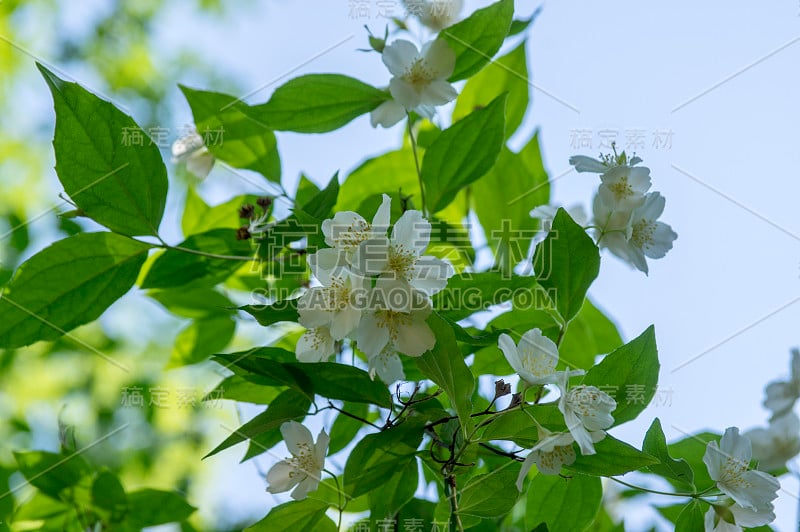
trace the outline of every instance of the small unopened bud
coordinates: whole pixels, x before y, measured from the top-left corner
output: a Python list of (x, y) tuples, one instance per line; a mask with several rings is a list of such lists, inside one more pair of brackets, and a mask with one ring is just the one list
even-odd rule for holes
[(251, 204), (244, 204), (239, 210), (239, 217), (242, 219), (251, 219), (255, 212), (255, 207)]
[(268, 197), (259, 197), (256, 202), (257, 203), (259, 207), (266, 211), (272, 204), (272, 199)]
[(237, 240), (247, 240), (251, 238), (251, 235), (248, 226), (241, 226), (237, 231), (236, 236)]
[(495, 381), (495, 399), (502, 397), (511, 393), (511, 387), (510, 383), (505, 383), (503, 379)]
[(374, 50), (379, 53), (383, 53), (386, 45), (386, 41), (388, 37), (388, 26), (386, 27), (385, 34), (384, 38), (380, 38), (373, 35), (370, 30), (366, 25), (365, 27), (369, 35), (368, 40), (370, 47)]

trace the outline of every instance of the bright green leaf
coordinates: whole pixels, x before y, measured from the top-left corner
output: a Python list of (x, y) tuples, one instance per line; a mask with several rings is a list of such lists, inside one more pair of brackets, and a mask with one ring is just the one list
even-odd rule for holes
[(184, 86), (180, 87), (191, 108), (198, 133), (212, 140), (205, 142), (206, 148), (217, 158), (237, 168), (248, 169), (258, 172), (271, 181), (280, 183), (281, 165), (276, 138), (272, 130), (257, 118), (251, 107), (236, 97), (216, 92), (196, 90)]
[(292, 501), (276, 506), (270, 510), (267, 516), (246, 530), (252, 532), (273, 532), (279, 530), (290, 530), (294, 532), (336, 532), (336, 525), (326, 514), (329, 504), (309, 498), (301, 501)]
[(226, 279), (246, 262), (242, 260), (220, 257), (234, 257), (243, 259), (251, 255), (252, 250), (249, 242), (237, 240), (235, 231), (230, 229), (215, 229), (196, 235), (192, 235), (176, 247), (219, 256), (220, 258), (174, 249), (168, 249), (155, 259), (142, 284), (142, 288), (172, 288), (189, 284), (211, 286), (218, 284)]
[(704, 516), (706, 507), (697, 500), (691, 500), (679, 515), (675, 527), (675, 532), (705, 532)]
[(66, 192), (75, 204), (91, 218), (115, 232), (131, 235), (156, 235), (165, 208), (168, 184), (167, 173), (158, 148), (135, 122), (111, 103), (103, 100), (74, 83), (62, 80), (43, 66), (36, 63), (50, 89), (54, 100), (56, 116), (55, 136), (53, 142), (56, 158), (56, 172)]
[(459, 514), (471, 515), (484, 518), (502, 516), (508, 513), (516, 503), (518, 495), (515, 484), (521, 468), (517, 462), (507, 462), (504, 466), (489, 473), (476, 476), (471, 478), (460, 491), (459, 508)]
[(661, 463), (649, 466), (647, 470), (655, 474), (671, 479), (689, 487), (690, 489), (694, 489), (694, 475), (692, 469), (684, 459), (676, 460), (671, 457), (661, 425), (660, 420), (656, 417), (645, 435), (643, 446), (643, 451), (657, 458)]
[[(546, 523), (548, 529), (554, 531), (583, 530), (592, 522), (600, 507), (602, 496), (602, 487), (600, 478), (581, 475), (576, 475), (566, 479), (559, 476), (538, 474), (530, 483), (527, 489), (527, 500), (525, 518), (525, 528), (529, 531), (541, 523)], [(515, 489), (513, 484), (506, 489)]]
[(171, 357), (168, 364), (168, 368), (177, 367), (194, 364), (205, 360), (211, 355), (224, 349), (233, 337), (236, 327), (236, 322), (229, 316), (215, 316), (196, 320), (180, 331), (175, 341)]
[(473, 313), (504, 302), (510, 300), (516, 291), (529, 291), (534, 282), (532, 278), (514, 275), (509, 276), (496, 272), (471, 273), (467, 272), (455, 276), (448, 280), (447, 286), (433, 297), (434, 309), (442, 315), (452, 320), (459, 320), (469, 316)]
[(58, 498), (62, 491), (75, 486), (85, 477), (91, 473), (90, 465), (80, 456), (75, 454), (65, 455), (42, 451), (13, 452), (20, 472), (29, 483), (51, 497)]
[(456, 63), (454, 71), (450, 77), (450, 81), (456, 81), (468, 78), (476, 73), (488, 63), (499, 50), (508, 34), (514, 13), (514, 0), (501, 0), (485, 8), (477, 10), (469, 17), (441, 31), (439, 38), (443, 39), (449, 44), (456, 54)]
[(321, 133), (338, 129), (357, 117), (372, 110), (389, 98), (388, 94), (353, 78), (336, 74), (309, 74), (291, 80), (277, 89), (267, 103), (250, 108), (254, 111), (253, 116), (275, 130), (305, 133)]
[[(364, 427), (364, 423), (352, 417), (340, 413), (336, 418), (331, 428), (330, 434), (329, 453), (331, 455), (340, 451), (350, 444), (359, 431)], [(363, 419), (367, 417), (369, 406), (365, 403), (346, 403), (343, 405), (342, 409), (347, 412)]]
[[(602, 389), (615, 389), (619, 391), (617, 395), (617, 408), (612, 412), (615, 426), (636, 418), (647, 406), (653, 398), (657, 385), (660, 365), (658, 357), (654, 328), (651, 326), (638, 337), (605, 357), (600, 363), (588, 371), (583, 381), (583, 385), (592, 385)], [(641, 393), (631, 393), (631, 389)]]
[(470, 415), (472, 411), (472, 403), (471, 399), (475, 384), (475, 379), (465, 362), (462, 354), (457, 344), (453, 329), (440, 317), (436, 314), (432, 314), (428, 322), (436, 338), (436, 343), (433, 349), (415, 359), (418, 367), (424, 375), (445, 390), (465, 430), (470, 421)]
[(445, 208), (456, 196), (460, 190), (478, 179), (489, 171), (495, 163), (501, 150), (504, 137), (504, 113), (506, 98), (504, 94), (494, 100), (485, 108), (476, 110), (441, 133), (424, 155), (422, 163), (422, 179), (425, 187), (427, 206), (430, 212), (435, 213)]
[(40, 340), (54, 340), (73, 328), (95, 320), (113, 303), (127, 292), (134, 284), (151, 246), (111, 233), (84, 233), (56, 242), (35, 255), (22, 264), (0, 298), (0, 347), (8, 348), (25, 346)]
[(126, 523), (135, 528), (140, 528), (182, 521), (189, 517), (197, 509), (187, 503), (182, 496), (174, 492), (151, 489), (141, 489), (128, 494), (129, 516)]
[[(453, 115), (453, 121), (459, 120), (475, 110), (486, 106), (498, 96), (505, 92), (509, 93), (506, 107), (506, 120), (505, 135), (508, 139), (517, 129), (522, 121), (528, 106), (530, 89), (530, 82), (528, 78), (526, 51), (526, 41), (522, 41), (514, 50), (486, 66), (483, 70), (468, 80), (457, 100)], [(526, 202), (529, 208), (533, 207)]]
[(571, 470), (586, 474), (600, 476), (607, 476), (620, 475), (632, 471), (638, 470), (657, 463), (657, 459), (636, 449), (630, 445), (614, 438), (608, 434), (604, 439), (594, 444), (597, 452), (593, 455), (584, 455), (578, 454), (575, 463), (567, 468)]
[(575, 223), (564, 209), (559, 209), (553, 221), (552, 228), (545, 239), (537, 245), (534, 260), (537, 280), (548, 292), (554, 300), (556, 308), (565, 322), (571, 320), (578, 312), (583, 304), (588, 289), (599, 273), (600, 259), (598, 248), (582, 227)]

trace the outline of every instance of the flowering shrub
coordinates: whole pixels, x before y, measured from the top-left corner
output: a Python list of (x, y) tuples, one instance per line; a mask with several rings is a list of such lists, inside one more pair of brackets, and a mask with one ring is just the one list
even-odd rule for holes
[[(653, 326), (625, 344), (611, 321), (586, 296), (599, 273), (602, 248), (647, 275), (651, 260), (664, 258), (678, 235), (660, 219), (666, 206), (641, 158), (615, 150), (596, 159), (577, 154), (570, 161), (578, 172), (599, 174), (585, 185), (597, 190), (588, 220), (582, 208), (566, 210), (550, 204), (549, 187), (535, 135), (516, 153), (506, 145), (529, 106), (524, 43), (515, 42), (531, 21), (514, 20), (512, 0), (501, 0), (458, 21), (455, 1), (441, 14), (428, 4), (418, 16), (433, 33), (421, 47), (403, 38), (369, 38), (391, 76), (385, 90), (341, 74), (310, 74), (285, 82), (264, 104), (250, 105), (231, 95), (182, 87), (199, 131), (222, 128), (225, 141), (206, 145), (196, 131), (174, 145), (174, 159), (202, 179), (214, 179), (213, 166), (220, 164), (255, 171), (281, 193), (243, 199), (233, 212), (241, 227), (206, 227), (177, 244), (167, 244), (160, 231), (168, 190), (167, 170), (155, 146), (125, 146), (116, 132), (136, 125), (132, 118), (101, 98), (39, 66), (54, 98), (56, 173), (81, 214), (107, 229), (64, 238), (27, 260), (16, 273), (0, 298), (0, 347), (15, 348), (57, 338), (94, 319), (136, 285), (157, 299), (165, 293), (213, 293), (220, 286), (241, 299), (250, 290), (261, 295), (236, 309), (276, 333), (274, 343), (228, 354), (197, 341), (193, 363), (211, 358), (227, 372), (220, 389), (235, 381), (249, 386), (233, 399), (268, 404), (265, 411), (236, 429), (209, 454), (249, 441), (246, 459), (265, 454), (273, 464), (265, 476), (269, 493), (291, 492), (291, 500), (270, 509), (253, 530), (333, 530), (360, 519), (397, 528), (411, 520), (454, 530), (611, 530), (602, 492), (614, 481), (632, 490), (650, 492), (617, 478), (632, 471), (665, 479), (678, 504), (663, 513), (680, 530), (729, 530), (771, 523), (781, 469), (800, 449), (800, 422), (791, 410), (800, 393), (800, 355), (794, 353), (791, 381), (770, 384), (766, 404), (775, 414), (769, 428), (699, 435), (668, 446), (658, 418), (652, 422), (641, 449), (612, 436), (614, 427), (637, 418), (653, 398), (658, 381), (659, 362)], [(374, 127), (406, 122), (402, 146), (371, 159), (340, 181), (337, 173), (323, 189), (304, 179), (295, 195), (284, 192), (276, 132), (326, 133), (368, 113)], [(48, 494), (57, 499), (91, 473), (54, 479), (64, 485)], [(485, 237), (493, 264), (475, 262), (475, 242)], [(638, 401), (612, 397), (611, 390), (634, 387), (642, 391)], [(511, 64), (522, 71), (503, 78), (484, 73)], [(102, 518), (112, 525), (131, 526), (128, 513)], [(48, 474), (44, 468), (22, 468), (28, 479)], [(507, 55), (492, 61), (506, 42), (516, 46)], [(275, 206), (278, 200), (292, 204), (285, 216)], [(489, 308), (489, 323), (470, 319)], [(289, 456), (272, 450), (284, 440)], [(444, 105), (454, 101), (452, 123)], [(101, 515), (88, 503), (88, 515)]]

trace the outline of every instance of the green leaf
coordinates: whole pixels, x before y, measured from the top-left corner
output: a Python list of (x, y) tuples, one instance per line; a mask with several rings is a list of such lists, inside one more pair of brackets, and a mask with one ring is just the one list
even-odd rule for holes
[(506, 95), (500, 95), (485, 108), (476, 110), (441, 133), (424, 155), (422, 163), (422, 178), (426, 191), (427, 206), (432, 213), (442, 210), (454, 199), (460, 190), (478, 179), (491, 169), (497, 159), (503, 145), (504, 133), (504, 114)]
[(336, 525), (326, 514), (329, 504), (309, 498), (301, 501), (292, 501), (273, 507), (265, 518), (245, 530), (253, 532), (273, 532), (279, 530), (290, 530), (294, 532), (336, 532)]
[(449, 44), (456, 54), (456, 63), (454, 71), (448, 80), (456, 81), (468, 78), (483, 68), (499, 50), (509, 32), (514, 12), (514, 0), (501, 0), (485, 8), (477, 10), (470, 16), (462, 21), (442, 30), (439, 38), (443, 39)]
[(205, 360), (210, 356), (224, 349), (235, 335), (236, 323), (230, 316), (218, 316), (199, 319), (191, 323), (178, 334), (167, 368), (171, 368), (194, 364)]
[(624, 344), (615, 324), (607, 317), (587, 298), (582, 308), (570, 323), (566, 333), (559, 348), (560, 362), (565, 365), (574, 368), (590, 369), (594, 365), (596, 356), (609, 353)]
[[(358, 420), (343, 414), (338, 414), (331, 428), (329, 448), (329, 455), (332, 455), (340, 451), (349, 445), (360, 430), (364, 427), (364, 423)], [(343, 410), (353, 415), (366, 419), (369, 409), (368, 405), (364, 403), (346, 403), (342, 407)]]
[(413, 498), (419, 484), (419, 473), (416, 459), (410, 459), (402, 462), (389, 477), (385, 479), (383, 483), (368, 493), (370, 510), (370, 516), (375, 520), (390, 519), (408, 502)]
[(238, 196), (228, 201), (218, 205), (210, 206), (205, 202), (193, 188), (188, 188), (186, 202), (181, 222), (182, 233), (186, 236), (201, 233), (214, 229), (224, 228), (237, 229), (242, 226), (238, 213), (239, 208), (245, 203), (254, 201), (255, 196)]
[[(155, 259), (142, 284), (142, 288), (173, 288), (189, 284), (211, 286), (215, 285), (225, 280), (244, 264), (244, 260), (210, 257), (176, 249), (168, 249)], [(215, 229), (190, 237), (176, 247), (226, 257), (249, 257), (252, 252), (250, 242), (236, 240), (236, 232), (230, 229)]]
[(465, 272), (449, 279), (446, 287), (441, 291), (433, 296), (433, 307), (441, 315), (453, 320), (459, 320), (465, 318), (478, 311), (485, 310), (489, 307), (510, 300), (516, 291), (530, 291), (534, 282), (531, 277), (515, 276), (509, 276), (496, 272), (489, 272), (475, 273)]
[(13, 452), (20, 472), (29, 483), (51, 497), (58, 498), (62, 491), (75, 486), (85, 477), (91, 473), (90, 465), (80, 456), (75, 454), (65, 455), (42, 451)]
[(141, 489), (128, 494), (129, 515), (125, 523), (135, 528), (140, 528), (182, 521), (189, 517), (197, 509), (188, 504), (182, 496), (174, 492), (151, 489)]
[(305, 133), (321, 133), (338, 129), (357, 117), (374, 109), (389, 98), (388, 94), (353, 78), (336, 74), (309, 74), (291, 80), (277, 89), (267, 103), (250, 108), (255, 112), (254, 116), (275, 130)]
[[(525, 528), (529, 530), (542, 523), (546, 523), (548, 529), (553, 531), (584, 530), (592, 522), (600, 507), (602, 496), (602, 487), (600, 478), (581, 475), (577, 475), (566, 479), (556, 476), (538, 474), (530, 483), (527, 490), (527, 500), (525, 518)], [(513, 485), (506, 489), (514, 489)]]
[(283, 365), (293, 373), (302, 372), (306, 375), (312, 386), (313, 392), (326, 398), (354, 402), (375, 404), (384, 408), (390, 408), (392, 404), (391, 397), (386, 386), (379, 380), (372, 380), (367, 372), (353, 366), (329, 362), (322, 362), (313, 364), (299, 363), (284, 363)]
[(673, 480), (694, 490), (694, 475), (692, 469), (684, 459), (676, 460), (671, 457), (667, 446), (666, 439), (661, 426), (660, 420), (656, 418), (651, 425), (645, 436), (643, 444), (643, 451), (657, 458), (661, 462), (648, 467), (647, 471)]
[(224, 316), (234, 314), (233, 303), (224, 295), (209, 288), (203, 287), (188, 289), (184, 288), (157, 290), (152, 290), (147, 293), (148, 297), (152, 298), (169, 311), (177, 316), (194, 319)]
[(181, 84), (180, 88), (190, 105), (198, 134), (211, 137), (213, 142), (205, 141), (206, 148), (217, 158), (237, 168), (249, 169), (260, 173), (270, 181), (280, 182), (281, 172), (281, 164), (275, 135), (269, 127), (255, 117), (251, 107), (236, 97), (221, 93), (191, 89)]
[[(716, 433), (708, 432), (701, 432), (703, 433), (693, 434), (669, 445), (668, 447), (670, 455), (680, 459), (684, 459), (688, 463), (694, 474), (694, 483), (697, 488), (702, 490), (714, 484), (708, 473), (707, 467), (703, 461), (703, 457), (706, 451), (708, 442), (713, 441), (719, 441), (721, 435)], [(667, 477), (668, 481), (672, 482), (671, 478)]]
[(295, 196), (295, 200), (297, 204), (301, 205), (305, 204), (320, 192), (320, 188), (304, 174), (301, 174), (297, 190)]
[(475, 385), (475, 379), (465, 362), (457, 343), (453, 329), (440, 317), (434, 313), (428, 319), (427, 323), (431, 328), (437, 340), (434, 348), (416, 359), (417, 366), (425, 376), (444, 389), (461, 422), (463, 430), (469, 425), (472, 408), (472, 395)]
[[(654, 327), (652, 325), (638, 337), (605, 357), (602, 361), (587, 372), (582, 384), (595, 386), (601, 389), (609, 389), (626, 390), (626, 400), (622, 401), (617, 396), (617, 407), (612, 413), (615, 420), (614, 426), (636, 418), (649, 404), (655, 393), (660, 365), (658, 358)], [(631, 394), (632, 389), (639, 390), (640, 394)]]
[(599, 273), (600, 259), (598, 248), (582, 227), (575, 223), (564, 209), (559, 208), (553, 222), (552, 228), (545, 239), (537, 245), (534, 257), (534, 265), (539, 283), (548, 291), (565, 323), (572, 319), (579, 311), (584, 302), (587, 290)]
[(297, 322), (299, 318), (297, 307), (297, 299), (291, 299), (287, 300), (283, 300), (267, 305), (248, 305), (238, 308), (241, 310), (253, 316), (260, 325), (267, 326), (281, 322)]
[[(521, 123), (528, 107), (530, 87), (528, 75), (526, 52), (526, 41), (522, 41), (514, 50), (486, 66), (483, 70), (468, 80), (457, 100), (453, 115), (453, 121), (459, 120), (475, 110), (486, 106), (497, 97), (503, 93), (508, 93), (508, 98), (506, 106), (506, 121), (505, 134), (506, 138), (510, 137), (517, 129)], [(526, 203), (530, 209), (531, 205)]]
[(119, 522), (124, 516), (128, 509), (128, 505), (127, 496), (123, 487), (116, 475), (107, 471), (103, 471), (97, 475), (92, 484), (91, 493), (93, 507), (101, 510), (107, 515), (107, 519), (113, 522)]
[(311, 198), (306, 202), (302, 204), (302, 210), (316, 219), (323, 219), (328, 218), (337, 202), (339, 192), (338, 171), (331, 179), (326, 188), (322, 190)]
[(344, 471), (344, 490), (353, 498), (369, 492), (382, 484), (396, 471), (410, 462), (416, 463), (416, 450), (421, 442), (423, 433), (422, 424), (406, 420), (406, 422), (382, 432), (365, 436), (355, 447), (348, 458)]
[(502, 516), (510, 512), (516, 503), (519, 494), (514, 486), (520, 471), (520, 465), (515, 462), (507, 462), (504, 466), (489, 473), (472, 477), (460, 491), (460, 497), (458, 505), (460, 514), (470, 515), (484, 518)]
[[(53, 142), (56, 158), (56, 172), (66, 192), (77, 206), (89, 217), (113, 231), (129, 235), (156, 235), (165, 208), (168, 184), (167, 173), (158, 148), (132, 119), (109, 102), (103, 100), (74, 83), (62, 80), (43, 66), (36, 63), (52, 93), (56, 115), (55, 135)], [(133, 135), (139, 135), (140, 142), (132, 142)]]
[(360, 212), (370, 220), (376, 211), (365, 213), (358, 210), (362, 202), (368, 197), (385, 193), (392, 195), (400, 191), (407, 195), (415, 194), (415, 200), (419, 197), (418, 179), (411, 149), (407, 147), (396, 151), (389, 152), (368, 160), (352, 171), (341, 186), (335, 210), (340, 211), (348, 210)]
[(111, 233), (84, 233), (56, 242), (35, 255), (22, 264), (0, 298), (0, 347), (10, 348), (21, 347), (42, 340), (53, 340), (78, 326), (95, 320), (113, 303), (127, 292), (134, 284), (151, 246)]
[(541, 187), (542, 183), (547, 183), (547, 174), (531, 173), (520, 155), (503, 148), (495, 164), (487, 174), (472, 185), (473, 209), (478, 218), (488, 243), (495, 252), (496, 257), (495, 264), (501, 271), (511, 273), (515, 265), (528, 257), (528, 251), (531, 242), (537, 231), (538, 222), (528, 214), (532, 208), (548, 200), (549, 192), (547, 187)]
[(208, 393), (204, 399), (207, 401), (217, 401), (223, 399), (228, 399), (246, 403), (266, 405), (271, 403), (283, 389), (282, 387), (275, 387), (273, 383), (256, 375), (250, 375), (244, 376), (236, 375), (232, 375), (220, 382), (215, 389)]
[(675, 532), (704, 532), (705, 528), (704, 517), (704, 506), (697, 500), (691, 500), (679, 514), (675, 527)]
[(640, 451), (628, 444), (618, 440), (607, 434), (604, 439), (594, 444), (598, 454), (592, 455), (584, 455), (578, 454), (575, 463), (566, 468), (580, 473), (598, 476), (609, 476), (620, 475), (632, 471), (638, 470), (657, 463), (657, 459)]
[(237, 429), (227, 438), (203, 458), (207, 458), (248, 439), (253, 440), (257, 438), (261, 452), (265, 452), (281, 440), (280, 427), (283, 423), (293, 420), (298, 421), (305, 417), (311, 402), (307, 396), (294, 390), (286, 390), (277, 397), (269, 406), (267, 410), (258, 415)]

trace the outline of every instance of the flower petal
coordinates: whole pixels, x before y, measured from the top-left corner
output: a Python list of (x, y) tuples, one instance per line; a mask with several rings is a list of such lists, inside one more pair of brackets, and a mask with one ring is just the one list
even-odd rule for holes
[(312, 447), (314, 443), (312, 434), (305, 426), (298, 422), (294, 421), (288, 421), (281, 425), (280, 430), (287, 448), (292, 455), (299, 455), (302, 451), (302, 447)]
[(400, 353), (413, 357), (420, 356), (434, 347), (436, 339), (431, 329), (424, 320), (412, 320), (409, 324), (400, 327), (395, 345)]
[(289, 490), (299, 482), (300, 477), (291, 475), (296, 469), (285, 460), (277, 463), (267, 472), (266, 479), (268, 483), (267, 491), (270, 493), (281, 493)]
[(407, 112), (405, 108), (393, 99), (389, 99), (381, 104), (370, 113), (370, 122), (373, 128), (380, 126), (388, 128), (393, 126), (402, 120), (407, 116)]
[(389, 89), (394, 99), (408, 111), (411, 111), (421, 104), (421, 94), (410, 84), (401, 78), (395, 77), (390, 80)]
[(438, 78), (443, 80), (451, 76), (455, 67), (456, 57), (455, 53), (445, 40), (437, 38), (425, 44), (422, 49), (420, 54), (424, 59), (426, 67), (432, 74), (434, 78)]
[(409, 41), (401, 39), (397, 39), (385, 47), (382, 54), (382, 60), (392, 75), (398, 77), (404, 75), (407, 69), (420, 57), (420, 53), (415, 45)]
[(428, 221), (424, 219), (421, 212), (416, 210), (409, 210), (402, 215), (393, 228), (391, 240), (392, 246), (401, 247), (408, 251), (412, 251), (418, 256), (422, 254), (426, 249), (430, 241), (431, 229), (431, 225)]
[(456, 90), (451, 84), (444, 80), (434, 80), (421, 89), (421, 103), (424, 105), (430, 105), (437, 106), (446, 104), (457, 98), (458, 94)]

